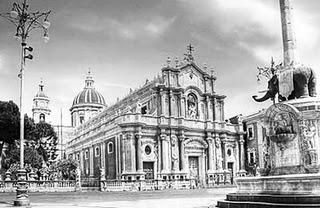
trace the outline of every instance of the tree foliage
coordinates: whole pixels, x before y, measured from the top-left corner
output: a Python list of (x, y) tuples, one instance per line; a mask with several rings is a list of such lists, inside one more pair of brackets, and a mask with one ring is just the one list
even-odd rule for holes
[[(24, 162), (26, 165), (30, 165), (32, 168), (36, 168), (38, 169), (42, 167), (42, 163), (43, 159), (41, 155), (39, 154), (37, 150), (31, 147), (26, 147), (24, 150)], [(11, 151), (9, 151), (3, 165), (4, 168), (7, 169), (13, 164), (18, 164), (20, 161), (20, 149), (16, 148), (11, 148)]]
[[(52, 126), (48, 123), (42, 122), (35, 124), (33, 120), (26, 115), (24, 117), (24, 137), (26, 145), (25, 152), (25, 163), (29, 163), (33, 167), (37, 167), (42, 165), (42, 161), (48, 164), (55, 160), (57, 156), (57, 148), (58, 138)], [(7, 163), (6, 167), (15, 162), (19, 161), (19, 149), (20, 139), (19, 141), (20, 133), (20, 114), (18, 106), (12, 101), (7, 102), (3, 101), (0, 101), (0, 161)], [(5, 143), (9, 145), (8, 154), (5, 160), (1, 160), (3, 146)], [(30, 157), (30, 163), (26, 160)]]
[(19, 128), (20, 124), (19, 121), (20, 115), (18, 106), (12, 101), (7, 102), (1, 101), (0, 102), (0, 142), (4, 142), (10, 144), (15, 143), (13, 142), (19, 138)]
[(37, 149), (39, 153), (43, 158), (46, 163), (51, 162), (56, 159), (57, 155), (57, 150), (58, 138), (53, 128), (50, 124), (44, 122), (40, 122), (35, 125), (35, 128), (33, 138), (30, 142), (29, 140), (29, 145), (32, 146)]
[(62, 179), (75, 180), (76, 178), (76, 170), (78, 166), (78, 162), (75, 160), (71, 158), (67, 158), (69, 159), (59, 160), (56, 164), (56, 166), (57, 170), (61, 172)]

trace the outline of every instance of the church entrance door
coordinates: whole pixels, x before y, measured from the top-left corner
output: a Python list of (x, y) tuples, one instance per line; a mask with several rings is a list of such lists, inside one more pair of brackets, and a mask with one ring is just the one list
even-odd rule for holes
[(146, 180), (150, 179), (154, 179), (154, 162), (143, 162), (143, 170), (145, 173), (146, 174), (145, 177)]
[(200, 157), (190, 156), (189, 157), (189, 165), (190, 179), (194, 179), (197, 180), (199, 179), (199, 160), (198, 158)]

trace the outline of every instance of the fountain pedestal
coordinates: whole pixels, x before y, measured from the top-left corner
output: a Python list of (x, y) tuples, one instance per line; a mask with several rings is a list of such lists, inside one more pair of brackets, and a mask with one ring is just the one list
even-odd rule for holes
[(263, 150), (264, 163), (260, 169), (261, 177), (248, 177), (236, 178), (237, 192), (227, 195), (226, 200), (218, 202), (217, 206), (222, 208), (226, 207), (230, 208), (235, 207), (239, 208), (262, 207), (320, 207), (320, 175), (319, 171), (320, 163), (319, 159), (320, 149), (320, 101), (315, 98), (304, 98), (275, 104), (269, 107), (266, 111), (264, 117), (264, 126), (267, 130), (267, 138), (264, 142), (262, 152)]

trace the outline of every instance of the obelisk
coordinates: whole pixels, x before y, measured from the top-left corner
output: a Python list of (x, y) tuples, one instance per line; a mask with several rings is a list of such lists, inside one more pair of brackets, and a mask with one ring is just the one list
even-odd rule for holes
[(293, 78), (293, 67), (289, 67), (295, 64), (296, 60), (296, 42), (293, 23), (292, 19), (292, 11), (291, 0), (279, 0), (280, 4), (281, 22), (283, 42), (283, 51), (284, 55), (283, 66), (280, 70), (279, 77), (279, 93), (283, 98), (288, 98), (294, 89)]
[(280, 0), (281, 21), (282, 29), (283, 44), (284, 62), (283, 61), (284, 66), (287, 66), (295, 62), (297, 53), (296, 50), (296, 39), (294, 31), (294, 27), (292, 15), (292, 9), (291, 0)]

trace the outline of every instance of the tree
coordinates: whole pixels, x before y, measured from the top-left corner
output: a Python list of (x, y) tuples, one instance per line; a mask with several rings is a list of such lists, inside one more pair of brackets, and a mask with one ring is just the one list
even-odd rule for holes
[(18, 106), (12, 101), (7, 102), (1, 101), (0, 102), (0, 159), (2, 155), (2, 150), (5, 143), (9, 144), (13, 144), (19, 137), (19, 128), (20, 124), (19, 121), (20, 115)]
[(56, 165), (57, 170), (61, 172), (62, 178), (66, 180), (75, 180), (76, 178), (76, 170), (78, 166), (78, 162), (75, 160), (71, 158), (67, 158), (69, 159), (59, 160)]
[(46, 163), (51, 162), (56, 159), (57, 155), (56, 153), (57, 151), (58, 138), (56, 134), (56, 133), (51, 125), (45, 122), (40, 122), (35, 125), (34, 141), (36, 142), (36, 146), (39, 153), (43, 158)]
[[(43, 157), (39, 154), (37, 150), (32, 147), (25, 147), (24, 154), (24, 161), (27, 166), (27, 164), (29, 165), (33, 168), (35, 168), (40, 169), (42, 166)], [(18, 164), (20, 160), (20, 149), (16, 148), (11, 148), (11, 151), (9, 151), (7, 157), (4, 161), (4, 168), (8, 169), (12, 164)]]
[[(56, 160), (57, 154), (57, 147), (58, 139), (54, 130), (52, 126), (48, 123), (42, 122), (35, 124), (33, 120), (26, 115), (24, 117), (24, 137), (27, 147), (31, 147), (24, 153), (28, 154), (32, 157), (38, 158), (37, 160), (41, 166), (43, 162), (39, 162), (39, 155), (46, 163)], [(3, 153), (3, 147), (6, 143), (9, 147), (7, 152), (11, 152), (7, 157), (14, 157), (14, 153), (19, 150), (20, 139), (19, 141), (20, 133), (20, 114), (18, 106), (12, 101), (7, 102), (3, 101), (0, 101), (0, 170), (3, 163), (2, 159)], [(12, 160), (6, 160), (6, 162), (12, 162), (16, 160), (16, 158)]]

